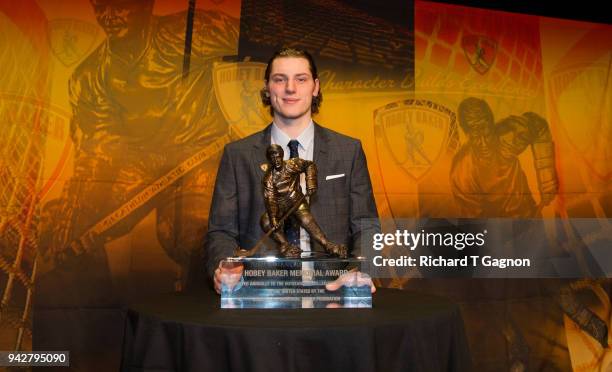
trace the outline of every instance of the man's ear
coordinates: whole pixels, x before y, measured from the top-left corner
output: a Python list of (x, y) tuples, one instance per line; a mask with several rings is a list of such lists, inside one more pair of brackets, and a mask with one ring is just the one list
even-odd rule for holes
[(314, 81), (315, 83), (315, 87), (313, 93), (313, 97), (317, 97), (319, 94), (320, 87), (320, 83), (318, 78), (317, 77)]

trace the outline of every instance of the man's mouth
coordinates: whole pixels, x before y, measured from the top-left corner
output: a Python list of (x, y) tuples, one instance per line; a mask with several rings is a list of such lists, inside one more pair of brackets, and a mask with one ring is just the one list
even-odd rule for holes
[(115, 33), (120, 31), (123, 27), (122, 25), (114, 23), (110, 23), (112, 24), (106, 24), (105, 27), (104, 27), (107, 32)]
[(283, 102), (287, 104), (293, 104), (298, 102), (300, 100), (296, 98), (283, 98)]

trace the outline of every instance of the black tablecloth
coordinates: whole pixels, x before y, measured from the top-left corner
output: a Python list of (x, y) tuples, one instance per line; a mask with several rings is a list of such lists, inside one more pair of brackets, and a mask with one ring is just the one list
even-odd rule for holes
[(219, 297), (211, 292), (190, 295), (174, 294), (159, 297), (149, 302), (131, 305), (128, 311), (123, 351), (122, 366), (124, 371), (311, 371), (459, 371), (470, 370), (470, 357), (463, 323), (458, 306), (442, 298), (406, 291), (379, 289), (374, 296), (372, 309), (333, 309), (271, 310), (247, 309), (237, 310), (219, 309)]

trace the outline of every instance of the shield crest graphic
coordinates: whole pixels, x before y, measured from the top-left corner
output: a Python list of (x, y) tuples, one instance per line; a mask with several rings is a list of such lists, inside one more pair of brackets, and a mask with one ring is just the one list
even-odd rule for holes
[(232, 130), (238, 137), (243, 137), (263, 129), (271, 120), (267, 110), (261, 102), (260, 91), (263, 86), (263, 80), (266, 64), (257, 62), (224, 62), (215, 64), (213, 68), (213, 83), (215, 94), (221, 110)]
[(610, 146), (612, 135), (612, 86), (611, 79), (607, 78), (610, 72), (608, 61), (603, 60), (589, 65), (583, 63), (570, 66), (554, 71), (549, 78), (548, 91), (552, 101), (551, 110), (553, 122), (559, 123), (568, 142), (589, 171), (601, 180), (606, 181), (612, 179), (612, 168), (610, 164), (612, 157), (612, 150)]
[[(389, 104), (374, 111), (374, 116), (376, 141), (379, 148), (379, 154), (386, 153), (391, 163), (386, 165), (400, 170), (418, 182), (426, 175), (439, 158), (444, 149), (456, 141), (455, 136), (450, 136), (456, 129), (455, 114), (447, 108), (436, 103), (426, 100), (407, 100)], [(383, 174), (394, 174), (393, 169), (383, 170)]]
[(483, 74), (487, 73), (494, 63), (497, 52), (497, 42), (486, 36), (482, 35), (464, 35), (461, 42), (465, 55), (469, 63), (478, 73)]
[(53, 54), (64, 66), (69, 67), (83, 59), (94, 47), (98, 32), (98, 27), (92, 23), (76, 19), (57, 19), (49, 21), (49, 40), (50, 48)]

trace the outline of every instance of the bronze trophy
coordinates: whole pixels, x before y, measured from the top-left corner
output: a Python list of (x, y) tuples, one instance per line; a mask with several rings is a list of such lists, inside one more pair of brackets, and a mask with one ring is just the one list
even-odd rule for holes
[[(369, 285), (364, 286), (358, 283), (349, 283), (337, 290), (331, 291), (327, 290), (326, 285), (351, 271), (360, 271), (364, 258), (349, 258), (346, 245), (331, 242), (326, 236), (311, 214), (307, 196), (311, 196), (317, 191), (317, 170), (314, 162), (299, 158), (283, 159), (284, 152), (281, 146), (272, 144), (267, 148), (266, 155), (268, 162), (261, 165), (261, 169), (265, 172), (262, 181), (265, 210), (260, 219), (260, 225), (265, 234), (250, 250), (237, 248), (232, 256), (220, 262), (230, 268), (242, 266), (242, 276), (236, 285), (221, 287), (221, 308), (303, 308), (372, 307), (372, 300)], [(291, 242), (284, 230), (287, 223), (289, 229), (303, 228), (310, 236), (311, 240), (315, 241), (325, 248), (326, 257), (302, 257), (302, 251), (298, 245)], [(254, 257), (269, 236), (277, 245), (278, 254), (274, 257)], [(306, 195), (301, 191), (300, 180), (301, 174), (305, 174), (306, 184)], [(357, 281), (358, 275), (348, 275)]]
[[(278, 244), (279, 253), (281, 257), (292, 258), (299, 258), (301, 254), (301, 249), (287, 240), (282, 228), (285, 223), (293, 223), (304, 228), (313, 240), (321, 244), (329, 255), (346, 259), (348, 254), (346, 245), (334, 243), (328, 240), (310, 212), (309, 205), (306, 197), (314, 194), (317, 189), (317, 171), (314, 162), (298, 158), (283, 160), (284, 151), (281, 146), (273, 144), (267, 148), (266, 155), (269, 162), (260, 166), (265, 173), (262, 182), (266, 210), (260, 220), (260, 224), (265, 234), (251, 250), (238, 249), (234, 252), (237, 257), (251, 257), (259, 250), (265, 238), (270, 237)], [(306, 173), (306, 195), (302, 191), (300, 185), (300, 177), (301, 173)]]

